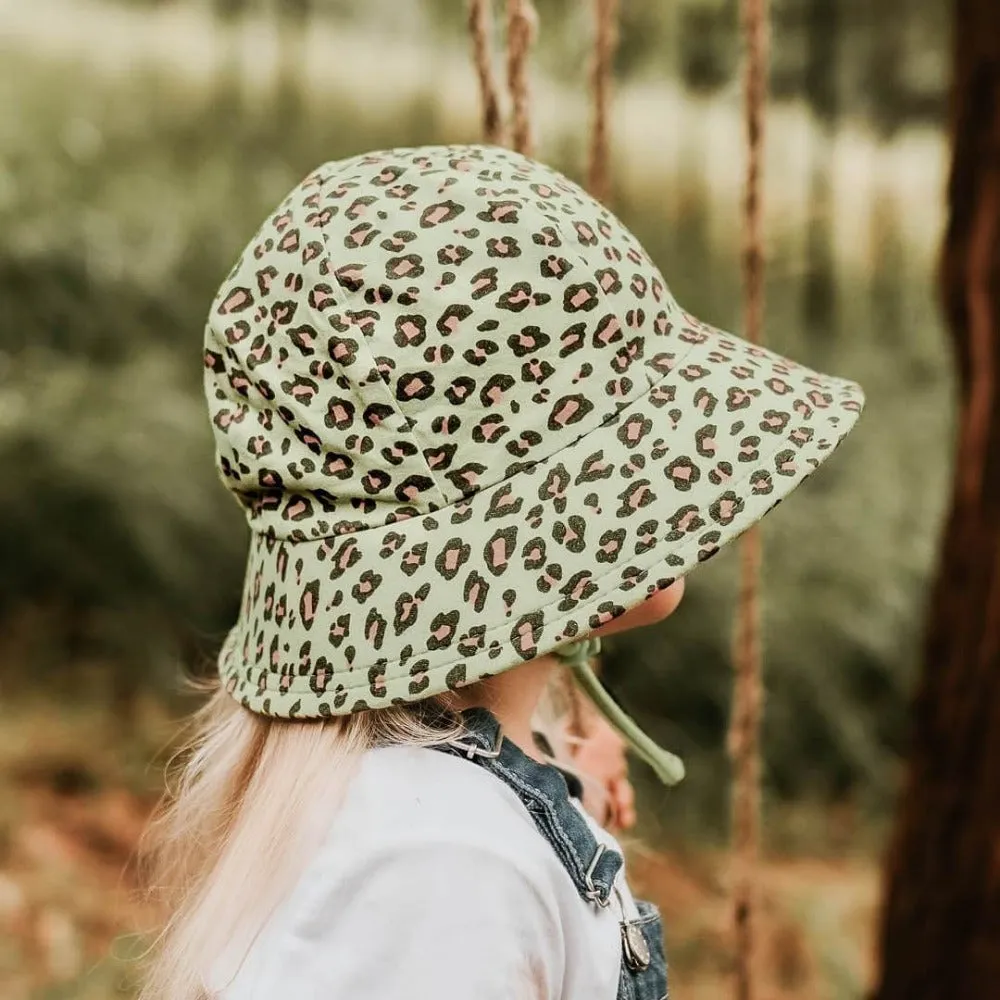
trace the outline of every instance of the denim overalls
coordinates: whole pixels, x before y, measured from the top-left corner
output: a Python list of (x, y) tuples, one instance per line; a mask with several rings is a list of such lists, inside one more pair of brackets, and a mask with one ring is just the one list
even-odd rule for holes
[(567, 780), (557, 768), (539, 763), (525, 755), (516, 745), (502, 737), (499, 724), (488, 711), (477, 707), (462, 714), (468, 732), (458, 740), (436, 748), (473, 761), (504, 782), (515, 792), (554, 851), (584, 900), (597, 907), (615, 906), (619, 914), (622, 949), (622, 959), (617, 1000), (666, 1000), (668, 992), (661, 917), (656, 907), (647, 901), (635, 900), (639, 916), (631, 921), (626, 917), (614, 882), (623, 865), (622, 857), (598, 841), (584, 819), (570, 801)]

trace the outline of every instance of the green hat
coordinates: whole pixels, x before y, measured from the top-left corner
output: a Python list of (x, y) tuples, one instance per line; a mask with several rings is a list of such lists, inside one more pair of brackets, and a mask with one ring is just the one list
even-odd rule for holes
[(856, 384), (823, 376), (705, 324), (682, 310), (642, 246), (614, 215), (559, 172), (505, 149), (473, 145), (388, 150), (322, 165), (293, 190), (254, 236), (218, 292), (206, 329), (206, 385), (222, 477), (245, 510), (253, 535), (240, 614), (220, 653), (220, 673), (231, 694), (254, 712), (289, 718), (323, 717), (415, 701), (498, 673), (585, 635), (675, 581), (761, 518), (828, 457), (862, 412), (863, 396)]

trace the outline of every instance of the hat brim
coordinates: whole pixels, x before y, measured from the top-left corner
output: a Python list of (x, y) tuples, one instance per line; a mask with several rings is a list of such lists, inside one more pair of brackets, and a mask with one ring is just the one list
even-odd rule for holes
[(643, 395), (563, 449), (506, 480), (435, 512), (352, 534), (298, 543), (254, 534), (240, 615), (220, 654), (220, 672), (228, 690), (247, 707), (260, 713), (287, 717), (322, 717), (416, 701), (506, 670), (599, 627), (679, 579), (757, 522), (823, 463), (857, 421), (865, 400), (857, 384), (823, 375), (694, 320), (699, 337), (667, 370), (650, 371), (650, 387)]

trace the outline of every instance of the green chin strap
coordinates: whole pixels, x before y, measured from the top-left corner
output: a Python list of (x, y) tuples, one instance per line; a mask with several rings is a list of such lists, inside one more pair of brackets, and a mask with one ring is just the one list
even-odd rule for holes
[(648, 737), (611, 697), (602, 685), (592, 669), (591, 662), (601, 650), (600, 638), (594, 637), (565, 644), (553, 651), (554, 655), (563, 660), (572, 673), (576, 681), (608, 721), (621, 735), (635, 754), (652, 768), (661, 782), (669, 787), (678, 783), (685, 777), (685, 765), (677, 756), (664, 750)]

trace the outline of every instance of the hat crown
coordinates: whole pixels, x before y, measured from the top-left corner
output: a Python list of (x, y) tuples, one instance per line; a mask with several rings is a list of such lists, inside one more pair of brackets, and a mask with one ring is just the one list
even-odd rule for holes
[[(253, 529), (290, 540), (338, 535), (431, 512), (516, 476), (517, 471), (553, 456), (642, 396), (679, 362), (686, 345), (702, 339), (697, 322), (681, 312), (640, 244), (615, 216), (561, 174), (507, 150), (472, 146), (391, 150), (322, 165), (295, 188), (252, 239), (213, 302), (206, 333), (206, 386), (216, 438), (218, 463), (225, 482), (246, 507)], [(650, 431), (625, 421), (620, 437), (626, 449)], [(602, 475), (602, 455), (593, 456), (593, 475)]]

